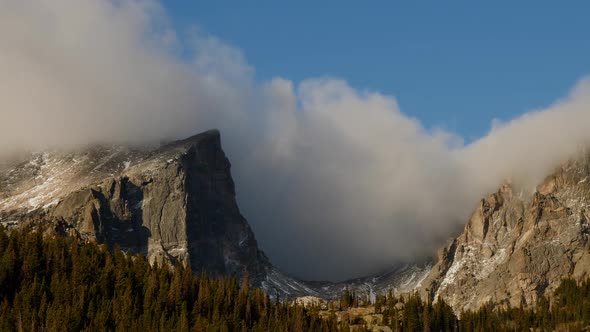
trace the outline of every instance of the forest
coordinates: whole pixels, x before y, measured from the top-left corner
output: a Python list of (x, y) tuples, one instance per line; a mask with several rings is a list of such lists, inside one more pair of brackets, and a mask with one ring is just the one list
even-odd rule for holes
[(357, 307), (369, 307), (382, 318), (379, 324), (394, 331), (520, 331), (532, 329), (545, 330), (562, 329), (576, 331), (590, 325), (590, 279), (580, 283), (565, 279), (550, 300), (542, 297), (534, 308), (525, 309), (489, 304), (474, 312), (462, 312), (458, 317), (444, 301), (431, 302), (422, 300), (416, 293), (402, 298), (390, 294), (378, 297), (372, 304), (348, 289), (325, 309), (317, 305), (305, 306), (286, 299), (272, 299), (260, 289), (250, 287), (247, 275), (241, 279), (209, 276), (204, 273), (193, 273), (189, 265), (150, 265), (144, 256), (127, 254), (115, 246), (110, 248), (93, 242), (85, 243), (73, 237), (45, 236), (38, 231), (22, 229), (9, 232), (0, 229), (0, 331), (302, 331), (367, 331), (371, 328), (361, 319), (339, 319), (336, 314)]

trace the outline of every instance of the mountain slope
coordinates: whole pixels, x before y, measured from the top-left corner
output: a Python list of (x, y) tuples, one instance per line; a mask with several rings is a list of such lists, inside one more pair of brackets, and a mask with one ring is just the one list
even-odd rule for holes
[(572, 277), (580, 280), (590, 275), (590, 229), (588, 221), (590, 201), (590, 160), (588, 154), (567, 163), (539, 185), (534, 193), (528, 197), (520, 193), (515, 193), (510, 183), (506, 183), (496, 192), (481, 200), (461, 234), (439, 252), (439, 259), (420, 289), (424, 294), (434, 299), (442, 297), (456, 310), (475, 309), (490, 301), (500, 304), (505, 303), (514, 306), (533, 306), (541, 295), (551, 295), (563, 278)]
[(153, 151), (132, 150), (124, 147), (98, 147), (71, 153), (54, 152), (33, 155), (30, 159), (2, 172), (1, 183), (0, 219), (6, 226), (26, 223), (49, 224), (52, 231), (67, 233), (86, 239), (118, 245), (125, 250), (144, 253), (151, 262), (180, 261), (189, 262), (196, 271), (206, 270), (213, 274), (234, 275), (248, 272), (253, 280), (263, 280), (270, 265), (265, 255), (259, 250), (251, 229), (240, 213), (235, 200), (234, 184), (230, 174), (230, 165), (221, 148), (219, 132), (214, 130), (180, 141), (169, 144)]

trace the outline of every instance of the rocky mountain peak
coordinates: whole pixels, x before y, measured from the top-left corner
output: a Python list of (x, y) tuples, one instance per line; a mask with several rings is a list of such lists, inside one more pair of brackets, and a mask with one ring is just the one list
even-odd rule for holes
[(515, 194), (509, 181), (505, 183), (498, 190), (479, 202), (461, 234), (439, 252), (438, 261), (423, 284), (422, 293), (431, 298), (442, 297), (458, 311), (465, 309), (475, 309), (489, 301), (517, 306), (533, 306), (541, 295), (551, 295), (563, 278), (572, 277), (580, 279), (590, 275), (590, 250), (588, 218), (588, 207), (590, 203), (590, 186), (588, 182), (590, 171), (588, 155), (584, 155), (565, 164), (539, 184), (532, 195)]
[(1, 173), (0, 178), (0, 217), (3, 224), (13, 227), (32, 223), (36, 225), (49, 224), (53, 230), (86, 239), (118, 245), (127, 251), (144, 253), (151, 262), (180, 261), (190, 264), (196, 270), (206, 270), (214, 274), (240, 274), (247, 271), (253, 279), (264, 279), (269, 265), (267, 258), (258, 248), (254, 235), (237, 207), (234, 184), (230, 172), (231, 166), (222, 149), (219, 130), (212, 130), (153, 149), (132, 149), (120, 146), (104, 146), (66, 152), (47, 152), (33, 155)]

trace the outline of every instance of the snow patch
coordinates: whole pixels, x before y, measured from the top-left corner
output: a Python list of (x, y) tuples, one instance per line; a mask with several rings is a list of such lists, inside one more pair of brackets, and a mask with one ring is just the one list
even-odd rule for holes
[(60, 200), (58, 199), (54, 199), (54, 200), (48, 203), (43, 206), (43, 209), (47, 209), (58, 204)]

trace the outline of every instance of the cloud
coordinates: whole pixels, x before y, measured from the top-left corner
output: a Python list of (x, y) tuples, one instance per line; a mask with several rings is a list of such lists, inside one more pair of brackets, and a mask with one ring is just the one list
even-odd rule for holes
[(368, 274), (396, 263), (429, 254), (463, 225), (477, 200), (509, 177), (523, 188), (531, 188), (546, 174), (590, 140), (590, 83), (581, 81), (568, 97), (543, 110), (533, 111), (510, 121), (494, 124), (488, 135), (466, 146), (458, 135), (442, 130), (426, 130), (418, 120), (402, 114), (394, 97), (351, 88), (345, 81), (332, 78), (311, 78), (298, 84), (282, 77), (266, 82), (256, 82), (255, 72), (239, 50), (194, 27), (183, 39), (171, 28), (164, 11), (156, 1), (109, 0), (0, 0), (0, 142), (0, 151), (75, 146), (99, 142), (141, 143), (188, 136), (213, 127), (221, 129), (223, 144), (233, 166), (240, 207), (253, 228), (262, 248), (277, 266), (300, 277), (311, 279), (341, 279)]

